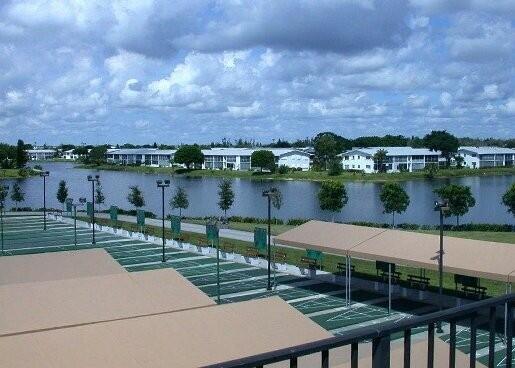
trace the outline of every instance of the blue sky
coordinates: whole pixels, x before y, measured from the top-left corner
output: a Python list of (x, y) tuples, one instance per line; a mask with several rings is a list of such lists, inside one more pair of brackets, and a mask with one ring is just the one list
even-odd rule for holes
[(515, 2), (511, 0), (253, 0), (117, 0), (107, 1), (85, 0), (5, 0), (0, 3), (0, 141), (14, 142), (18, 137), (40, 144), (77, 143), (176, 143), (207, 142), (224, 138), (245, 138), (263, 141), (303, 138), (327, 129), (348, 137), (391, 134), (422, 135), (433, 129), (445, 129), (460, 136), (493, 137), (515, 137), (515, 63)]

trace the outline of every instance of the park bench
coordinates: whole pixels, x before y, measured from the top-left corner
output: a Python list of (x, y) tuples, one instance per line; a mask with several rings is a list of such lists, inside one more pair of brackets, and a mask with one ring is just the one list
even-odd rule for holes
[(248, 247), (245, 252), (245, 257), (252, 258), (258, 258), (260, 255), (258, 250), (254, 247)]
[(409, 274), (407, 280), (411, 288), (412, 287), (417, 286), (422, 289), (426, 289), (429, 286), (430, 278), (420, 275)]
[[(342, 275), (340, 276), (346, 275), (346, 271), (347, 265), (345, 262), (338, 262), (337, 265), (337, 275)], [(351, 264), (351, 273), (355, 272), (355, 265), (353, 264)]]
[(285, 252), (276, 251), (274, 254), (274, 255), (273, 259), (275, 263), (281, 263), (285, 264), (286, 262), (287, 256)]
[(302, 256), (301, 259), (301, 265), (305, 267), (306, 268), (313, 269), (317, 269), (319, 265), (317, 260), (306, 256)]
[(458, 290), (458, 284), (460, 284), (462, 292), (468, 295), (472, 294), (472, 295), (482, 298), (486, 296), (486, 287), (482, 287), (480, 284), (480, 279), (476, 277), (469, 276), (457, 274), (454, 274), (454, 278), (456, 290)]
[(384, 282), (388, 282), (388, 281), (390, 274), (390, 269), (391, 271), (391, 277), (392, 283), (397, 283), (400, 281), (401, 273), (396, 271), (395, 270), (395, 264), (381, 261), (376, 261), (376, 271), (377, 275), (381, 277)]

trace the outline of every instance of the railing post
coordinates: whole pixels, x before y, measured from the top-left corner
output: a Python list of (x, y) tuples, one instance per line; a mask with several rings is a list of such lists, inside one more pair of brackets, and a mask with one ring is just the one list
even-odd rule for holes
[(351, 368), (358, 368), (358, 357), (359, 359), (358, 352), (358, 343), (356, 342), (351, 344)]
[(329, 368), (329, 350), (322, 350), (321, 368)]
[(290, 358), (290, 368), (297, 368), (298, 364), (297, 357), (292, 357), (294, 358)]
[(383, 336), (374, 338), (372, 342), (372, 368), (390, 368), (390, 335), (386, 335), (388, 336)]
[(470, 319), (470, 354), (469, 352), (470, 360), (470, 368), (475, 368), (476, 366), (476, 350), (477, 344), (476, 346), (477, 330), (477, 319), (475, 313)]
[(495, 368), (495, 344), (496, 322), (496, 306), (491, 306), (489, 310), (489, 352), (488, 367), (491, 368)]
[(506, 368), (512, 368), (513, 352), (512, 354), (513, 346), (512, 342), (513, 336), (513, 309), (514, 305), (512, 300), (507, 303), (507, 315), (506, 322), (507, 326), (506, 337), (507, 338), (506, 343)]
[(406, 329), (404, 332), (404, 368), (410, 368), (411, 354), (411, 329)]
[(449, 355), (449, 368), (455, 368), (456, 356), (456, 321), (452, 320), (454, 321), (450, 321), (450, 326)]
[(430, 368), (434, 368), (434, 342), (435, 328), (435, 324), (431, 322), (428, 326), (428, 346), (427, 363), (427, 367)]

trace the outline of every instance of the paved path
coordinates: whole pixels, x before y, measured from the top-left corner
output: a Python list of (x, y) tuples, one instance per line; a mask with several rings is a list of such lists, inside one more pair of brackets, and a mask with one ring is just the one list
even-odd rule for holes
[[(220, 229), (219, 237), (243, 241), (248, 242), (254, 242), (254, 234), (251, 232), (229, 229)], [(206, 232), (205, 225), (182, 222), (181, 225), (181, 230), (188, 232), (198, 233), (205, 234)], [(136, 216), (119, 215), (118, 218), (120, 221), (136, 223)], [(162, 226), (162, 219), (150, 219), (146, 218), (146, 223), (150, 225), (157, 226)], [(96, 215), (97, 217), (102, 218), (109, 218), (109, 214), (101, 213)], [(272, 243), (274, 238), (272, 235)]]

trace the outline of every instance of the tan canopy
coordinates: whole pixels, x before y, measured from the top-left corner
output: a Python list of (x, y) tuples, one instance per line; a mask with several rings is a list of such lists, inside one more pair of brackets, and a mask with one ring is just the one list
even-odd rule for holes
[(156, 270), (62, 280), (6, 285), (0, 286), (0, 336), (61, 327), (79, 325), (168, 312), (214, 305), (214, 301), (192, 284), (175, 270), (171, 269)]
[(182, 368), (198, 367), (276, 350), (331, 337), (332, 335), (277, 297), (252, 301), (236, 303), (143, 317), (17, 335), (0, 338), (0, 366), (13, 368), (26, 367), (61, 368), (119, 367), (130, 368), (167, 367)]
[(25, 255), (0, 257), (0, 285), (19, 283), (47, 281), (84, 277), (126, 273), (127, 271), (122, 267), (103, 249), (89, 249), (89, 250), (54, 252)]
[[(439, 235), (434, 235), (398, 230), (369, 228), (361, 226), (338, 224), (316, 221), (311, 221), (275, 237), (275, 243), (294, 246), (306, 249), (315, 249), (334, 254), (370, 260), (377, 260), (430, 269), (437, 269), (438, 265)], [(506, 282), (515, 281), (515, 246), (501, 243), (465, 239), (446, 236), (444, 240), (444, 270), (448, 272), (491, 279)]]

